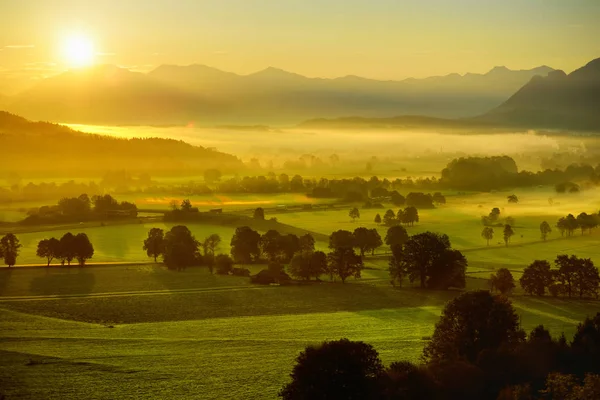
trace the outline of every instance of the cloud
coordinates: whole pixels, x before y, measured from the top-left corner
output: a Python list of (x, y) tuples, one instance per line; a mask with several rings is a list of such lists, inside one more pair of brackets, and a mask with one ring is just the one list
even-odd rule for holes
[(36, 46), (32, 45), (8, 45), (3, 48), (10, 49), (20, 49), (33, 48)]

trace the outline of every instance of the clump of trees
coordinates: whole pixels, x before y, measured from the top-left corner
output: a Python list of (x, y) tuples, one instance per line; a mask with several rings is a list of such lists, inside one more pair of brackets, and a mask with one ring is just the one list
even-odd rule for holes
[(600, 312), (594, 318), (587, 318), (577, 326), (575, 334), (569, 343), (565, 337), (554, 338), (544, 326), (537, 326), (527, 335), (520, 325), (518, 315), (506, 296), (496, 296), (487, 291), (474, 291), (461, 294), (446, 305), (431, 337), (424, 349), (420, 365), (407, 362), (394, 362), (386, 368), (373, 347), (365, 343), (343, 339), (310, 346), (300, 353), (290, 376), (290, 382), (283, 387), (279, 394), (281, 398), (289, 400), (304, 399), (418, 399), (446, 400), (463, 399), (477, 400), (520, 399), (540, 400), (549, 398), (569, 400), (596, 399), (600, 388)]
[(487, 226), (483, 228), (481, 235), (487, 242), (487, 246), (489, 246), (489, 241), (493, 239), (494, 233), (494, 231), (492, 227)]
[(590, 233), (595, 228), (599, 225), (600, 221), (600, 214), (589, 214), (582, 212), (576, 218), (573, 214), (569, 214), (565, 217), (561, 217), (557, 222), (556, 226), (563, 237), (566, 233), (567, 237), (572, 236), (577, 229), (581, 229), (581, 235), (583, 235), (586, 230)]
[(465, 288), (465, 273), (467, 265), (466, 257), (459, 251), (451, 248), (450, 240), (447, 235), (430, 232), (426, 232), (412, 236), (402, 245), (392, 245), (392, 255), (389, 266), (390, 277), (393, 285), (401, 284), (404, 278), (408, 277), (411, 283), (418, 280), (421, 288), (436, 289), (447, 289), (451, 287)]
[(11, 267), (15, 265), (21, 246), (20, 242), (16, 236), (12, 233), (8, 233), (0, 239), (0, 258), (3, 258), (5, 264), (9, 267)]
[(77, 260), (80, 266), (84, 266), (87, 260), (92, 258), (94, 254), (94, 248), (88, 237), (85, 233), (80, 233), (75, 235), (67, 231), (60, 239), (53, 238), (41, 240), (38, 244), (36, 253), (38, 257), (45, 258), (47, 262), (47, 266), (50, 266), (52, 260), (56, 259), (60, 260), (62, 266), (66, 263), (70, 265), (73, 260)]
[(419, 222), (419, 214), (417, 208), (413, 206), (409, 206), (404, 209), (399, 209), (397, 213), (390, 209), (386, 211), (382, 220), (383, 225), (390, 227), (392, 226), (402, 224), (400, 225), (414, 226), (414, 222)]
[(495, 274), (491, 274), (489, 282), (491, 290), (500, 292), (502, 294), (506, 294), (515, 288), (515, 281), (513, 277), (511, 272), (506, 268), (500, 268)]
[(524, 269), (520, 282), (521, 286), (526, 293), (539, 296), (544, 295), (547, 289), (553, 296), (566, 296), (571, 297), (574, 295), (581, 297), (597, 297), (600, 287), (600, 275), (598, 270), (590, 259), (580, 258), (574, 255), (558, 255), (554, 262), (556, 268), (552, 269), (547, 260), (536, 260)]

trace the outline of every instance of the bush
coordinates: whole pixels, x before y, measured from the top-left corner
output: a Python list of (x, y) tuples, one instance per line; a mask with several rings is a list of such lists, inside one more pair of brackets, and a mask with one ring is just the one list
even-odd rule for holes
[(233, 267), (233, 259), (227, 255), (223, 254), (220, 254), (215, 257), (215, 262), (216, 270), (217, 274), (223, 275), (227, 275), (232, 271)]
[(272, 284), (285, 284), (290, 282), (291, 280), (290, 276), (286, 272), (280, 271), (277, 273), (271, 270), (264, 269), (255, 275), (250, 277), (250, 283), (267, 285)]

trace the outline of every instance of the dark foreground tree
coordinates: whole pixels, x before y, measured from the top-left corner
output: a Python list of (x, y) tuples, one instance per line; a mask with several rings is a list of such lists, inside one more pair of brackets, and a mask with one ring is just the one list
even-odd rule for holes
[(403, 362), (393, 362), (385, 371), (381, 384), (381, 399), (386, 400), (406, 399), (415, 400), (429, 400), (438, 398), (437, 393), (436, 383), (432, 375), (425, 366), (418, 366), (404, 360)]
[(503, 294), (505, 294), (512, 290), (515, 286), (514, 281), (512, 274), (508, 269), (504, 268), (500, 268), (496, 273), (490, 276), (490, 285), (492, 290), (496, 290)]
[(402, 246), (409, 240), (409, 236), (405, 228), (401, 225), (397, 225), (389, 228), (386, 234), (385, 240), (385, 244), (391, 247), (391, 246), (398, 245)]
[(231, 255), (236, 263), (247, 264), (251, 263), (253, 261), (257, 261), (260, 257), (260, 248), (261, 234), (246, 226), (242, 227), (238, 227), (235, 232), (230, 242), (231, 248)]
[(553, 278), (550, 263), (545, 260), (536, 260), (523, 270), (523, 274), (519, 281), (521, 286), (526, 293), (539, 296), (543, 296), (545, 294), (545, 290), (552, 284)]
[(22, 246), (16, 235), (9, 233), (0, 239), (0, 256), (2, 256), (5, 264), (11, 267), (15, 265), (19, 252), (19, 250)]
[(60, 249), (60, 244), (59, 240), (53, 237), (49, 239), (44, 239), (39, 242), (36, 253), (37, 257), (46, 258), (48, 267), (54, 258), (58, 257)]
[(74, 254), (75, 258), (77, 259), (80, 266), (84, 266), (87, 260), (93, 257), (94, 251), (93, 246), (88, 237), (85, 233), (79, 233), (73, 238)]
[(148, 237), (144, 241), (143, 246), (143, 250), (145, 250), (148, 257), (153, 257), (155, 262), (157, 262), (157, 257), (164, 253), (164, 231), (159, 228), (151, 228), (148, 233)]
[(435, 363), (465, 359), (473, 364), (483, 350), (492, 350), (497, 349), (504, 345), (512, 346), (522, 342), (525, 336), (519, 325), (519, 318), (510, 301), (504, 297), (492, 295), (489, 291), (482, 290), (464, 293), (449, 302), (444, 309), (440, 320), (436, 325), (432, 339), (424, 349), (423, 360)]
[(169, 269), (182, 270), (194, 264), (195, 262), (199, 244), (188, 228), (185, 226), (179, 225), (173, 227), (165, 236), (165, 243), (164, 262)]
[(280, 391), (279, 396), (287, 400), (332, 400), (336, 399), (353, 400), (362, 400), (375, 398), (378, 388), (378, 383), (384, 372), (384, 368), (376, 350), (370, 345), (360, 342), (353, 342), (346, 339), (336, 341), (326, 342), (317, 346), (309, 346), (297, 357), (295, 365), (291, 374), (292, 381)]

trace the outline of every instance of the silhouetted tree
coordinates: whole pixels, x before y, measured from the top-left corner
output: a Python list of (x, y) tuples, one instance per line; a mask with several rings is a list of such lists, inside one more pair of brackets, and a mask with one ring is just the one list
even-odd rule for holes
[(358, 210), (359, 209), (355, 207), (351, 209), (349, 213), (350, 219), (351, 217), (353, 222), (354, 222), (356, 218), (360, 218), (360, 211)]
[(548, 234), (552, 231), (550, 226), (547, 221), (543, 221), (540, 225), (540, 229), (541, 237), (544, 241), (546, 241)]
[(222, 275), (228, 275), (233, 270), (233, 266), (234, 262), (232, 258), (225, 254), (218, 254), (215, 258), (216, 273)]
[(487, 246), (489, 246), (489, 241), (493, 239), (494, 231), (492, 227), (484, 227), (482, 231), (481, 235), (487, 242)]
[(504, 227), (503, 232), (503, 238), (506, 246), (508, 246), (509, 241), (510, 243), (510, 238), (514, 235), (514, 231), (510, 225), (506, 224)]
[(557, 222), (556, 226), (561, 234), (561, 236), (564, 236), (564, 234), (567, 229), (567, 225), (566, 218), (562, 217), (557, 221)]
[(390, 226), (396, 225), (398, 222), (395, 215), (394, 211), (390, 209), (385, 212), (383, 219), (383, 223), (384, 225), (389, 227)]
[(242, 227), (238, 227), (235, 232), (231, 240), (231, 255), (236, 263), (247, 264), (256, 261), (260, 258), (260, 249), (261, 235), (257, 232), (246, 226)]
[(74, 254), (75, 258), (77, 259), (80, 266), (84, 266), (87, 259), (93, 258), (94, 250), (93, 246), (88, 237), (85, 233), (79, 233), (73, 238)]
[(143, 246), (143, 250), (145, 250), (148, 257), (153, 257), (155, 262), (157, 262), (157, 257), (164, 253), (164, 231), (159, 228), (151, 228), (148, 233), (148, 237), (144, 241)]
[(342, 281), (343, 284), (348, 277), (353, 276), (356, 278), (360, 278), (363, 265), (361, 257), (355, 253), (352, 248), (341, 247), (329, 253), (327, 257), (328, 261), (328, 269), (331, 276), (338, 276)]
[(536, 260), (523, 270), (522, 276), (520, 279), (520, 285), (526, 293), (541, 296), (545, 294), (545, 289), (551, 285), (553, 280), (553, 276), (549, 262), (545, 260)]
[(71, 261), (75, 258), (76, 254), (75, 255), (74, 240), (75, 236), (71, 232), (67, 232), (61, 237), (60, 242), (60, 247), (59, 245), (60, 250), (58, 258), (61, 259), (61, 265), (66, 261), (69, 266)]
[(446, 204), (446, 198), (439, 192), (435, 192), (432, 198), (434, 203), (439, 204)]
[(507, 196), (508, 203), (518, 203), (519, 201), (518, 197), (514, 194)]
[(15, 266), (17, 258), (19, 254), (19, 250), (22, 246), (18, 238), (12, 233), (8, 233), (0, 239), (0, 255), (4, 258), (4, 263), (10, 267)]
[(253, 218), (263, 220), (265, 219), (265, 215), (264, 210), (262, 207), (259, 207), (255, 209), (253, 214)]
[(385, 244), (389, 246), (399, 245), (401, 246), (409, 240), (409, 236), (405, 228), (399, 225), (388, 228), (385, 239)]
[(217, 234), (211, 234), (204, 240), (203, 245), (204, 254), (205, 256), (212, 255), (214, 258), (216, 249), (218, 248), (221, 242), (221, 237)]
[(36, 255), (39, 257), (47, 259), (47, 266), (49, 266), (52, 260), (57, 257), (60, 251), (60, 244), (59, 240), (53, 237), (53, 238), (41, 240), (38, 244)]
[(410, 206), (410, 207), (405, 208), (403, 213), (402, 215), (402, 219), (400, 222), (413, 226), (415, 222), (419, 222), (419, 218), (418, 211), (414, 206)]
[(273, 230), (270, 230), (261, 236), (260, 242), (263, 254), (266, 254), (268, 259), (272, 261), (276, 260), (280, 256), (283, 251), (283, 247), (282, 238), (281, 234), (277, 231)]
[(406, 361), (401, 362), (394, 362), (385, 370), (385, 374), (382, 379), (382, 384), (381, 397), (376, 397), (385, 400), (405, 399), (418, 400), (429, 400), (438, 398), (437, 385), (434, 378), (426, 366), (418, 366)]
[(191, 212), (193, 208), (193, 207), (190, 200), (188, 199), (184, 199), (181, 204), (180, 206), (180, 210), (186, 212)]
[(391, 194), (391, 203), (397, 206), (403, 206), (406, 202), (406, 201), (405, 197), (400, 194), (396, 191), (392, 191)]
[(315, 240), (314, 238), (311, 234), (307, 233), (299, 238), (300, 250), (303, 252), (314, 252), (315, 246)]
[(165, 234), (164, 243), (164, 262), (169, 269), (183, 270), (187, 267), (195, 264), (196, 256), (198, 250), (199, 244), (191, 232), (186, 226), (179, 225), (173, 227), (170, 231)]
[(382, 220), (380, 214), (376, 214), (375, 219), (374, 217), (374, 222), (377, 224), (381, 224)]
[(490, 276), (490, 285), (492, 290), (498, 290), (500, 293), (505, 294), (507, 293), (515, 287), (514, 279), (511, 272), (505, 268), (500, 268), (496, 273)]
[(580, 297), (588, 295), (597, 295), (600, 278), (598, 270), (590, 259), (583, 259), (575, 256), (559, 255), (554, 262), (559, 269), (555, 274), (556, 281), (560, 283), (565, 290), (568, 296), (571, 297), (573, 292), (578, 292)]
[(327, 270), (327, 259), (325, 253), (318, 251), (316, 252), (301, 252), (294, 255), (288, 267), (288, 271), (291, 276), (299, 279), (310, 280), (311, 277), (317, 278)]
[(290, 376), (292, 380), (280, 391), (279, 396), (286, 400), (329, 400), (333, 399), (360, 400), (375, 398), (378, 391), (378, 383), (385, 370), (376, 350), (370, 345), (360, 342), (353, 342), (346, 339), (335, 341), (325, 342), (318, 346), (309, 346), (296, 358), (296, 363)]
[(333, 250), (346, 249), (351, 249), (355, 247), (355, 240), (354, 236), (351, 232), (344, 230), (339, 230), (334, 232), (330, 235), (329, 242), (329, 248)]
[(428, 362), (438, 363), (462, 359), (474, 363), (482, 351), (498, 349), (504, 345), (513, 346), (524, 341), (525, 335), (519, 326), (519, 318), (509, 300), (504, 297), (494, 296), (488, 291), (481, 290), (464, 293), (450, 301), (443, 310), (439, 321), (436, 325), (432, 338), (424, 349), (423, 359)]

